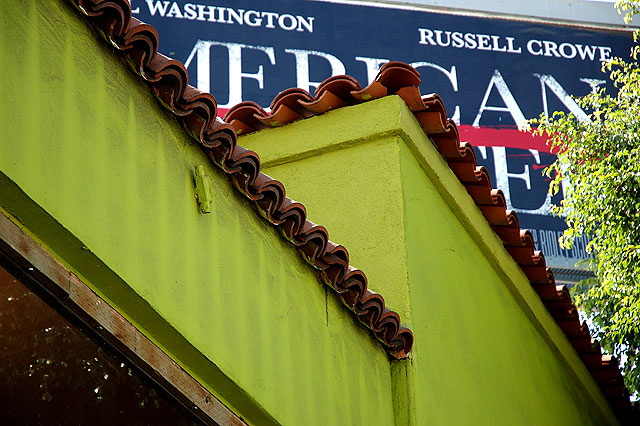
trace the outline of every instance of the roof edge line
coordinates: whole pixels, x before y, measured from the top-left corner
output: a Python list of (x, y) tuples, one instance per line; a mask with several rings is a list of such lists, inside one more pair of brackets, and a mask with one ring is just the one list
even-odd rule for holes
[[(372, 130), (365, 126), (366, 133), (361, 131), (359, 136), (349, 136), (345, 138), (338, 138), (335, 140), (321, 140), (311, 147), (307, 145), (301, 147), (301, 144), (297, 144), (292, 148), (297, 150), (292, 153), (273, 152), (269, 151), (272, 147), (261, 147), (260, 153), (262, 168), (265, 169), (317, 156), (326, 153), (335, 152), (343, 149), (375, 142), (376, 137), (406, 137), (406, 132), (400, 125), (399, 120), (390, 120), (390, 125), (383, 129), (376, 129)], [(320, 116), (314, 116), (304, 120), (307, 123), (317, 120), (323, 120), (322, 117), (329, 116), (348, 110), (352, 107), (356, 107), (358, 105), (353, 105), (334, 110)], [(245, 142), (245, 146), (253, 146), (253, 137), (259, 138), (260, 132), (253, 132), (239, 136), (239, 140)], [(296, 127), (296, 121), (289, 126), (278, 127), (277, 130), (295, 132)], [(395, 98), (404, 105), (404, 103), (399, 96), (392, 96)], [(368, 103), (374, 103), (378, 100), (376, 100)]]

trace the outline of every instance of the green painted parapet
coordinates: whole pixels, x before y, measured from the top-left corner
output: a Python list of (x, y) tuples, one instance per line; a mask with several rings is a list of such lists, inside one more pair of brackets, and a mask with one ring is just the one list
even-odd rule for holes
[(310, 220), (326, 225), (333, 239), (344, 244), (350, 251), (352, 264), (367, 272), (370, 287), (384, 296), (390, 308), (397, 311), (416, 336), (410, 362), (393, 362), (393, 378), (396, 424), (443, 424), (600, 425), (617, 423), (596, 383), (513, 259), (508, 254), (468, 194), (431, 143), (400, 97), (388, 97), (356, 106), (343, 108), (279, 128), (260, 131), (239, 138), (240, 144), (259, 153), (266, 173), (286, 184), (289, 196), (307, 205)]
[[(188, 137), (172, 116), (161, 109), (143, 84), (127, 71), (114, 54), (64, 1), (0, 1), (0, 65), (4, 71), (0, 91), (0, 206), (91, 287), (238, 414), (253, 424), (322, 425), (391, 425), (394, 421), (390, 363), (383, 349), (327, 291), (296, 251), (264, 222)], [(204, 215), (203, 200), (207, 199), (210, 213)], [(196, 179), (201, 205), (196, 201)]]

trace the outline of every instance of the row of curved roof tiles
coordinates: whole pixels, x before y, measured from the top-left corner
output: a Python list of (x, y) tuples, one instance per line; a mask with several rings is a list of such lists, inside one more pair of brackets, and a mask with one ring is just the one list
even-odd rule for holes
[(625, 386), (616, 360), (602, 353), (599, 344), (592, 339), (588, 328), (580, 319), (566, 287), (557, 286), (541, 252), (535, 249), (532, 233), (520, 229), (517, 213), (507, 210), (503, 192), (492, 189), (488, 172), (478, 165), (472, 148), (468, 143), (460, 141), (456, 125), (447, 116), (443, 102), (437, 94), (420, 96), (420, 74), (409, 65), (393, 62), (384, 65), (373, 82), (363, 89), (355, 79), (348, 76), (331, 77), (319, 85), (314, 96), (301, 89), (292, 88), (281, 93), (274, 99), (268, 112), (256, 104), (245, 102), (232, 107), (222, 121), (217, 117), (216, 98), (189, 85), (187, 71), (182, 63), (164, 56), (158, 52), (158, 35), (155, 28), (132, 17), (128, 0), (70, 0), (120, 53), (135, 73), (141, 76), (160, 102), (181, 120), (188, 133), (198, 142), (214, 164), (222, 169), (237, 189), (253, 202), (262, 216), (281, 231), (284, 236), (317, 271), (321, 280), (333, 289), (336, 295), (382, 344), (390, 355), (399, 359), (406, 358), (413, 344), (413, 333), (402, 325), (398, 314), (386, 308), (383, 297), (368, 289), (365, 273), (350, 266), (347, 249), (330, 241), (326, 229), (307, 220), (305, 206), (286, 197), (284, 184), (261, 173), (258, 155), (237, 145), (237, 135), (277, 126), (327, 112), (334, 109), (393, 95), (401, 97), (474, 201), (515, 262), (520, 266), (544, 304), (574, 347), (613, 407), (623, 419), (631, 410), (628, 391)]

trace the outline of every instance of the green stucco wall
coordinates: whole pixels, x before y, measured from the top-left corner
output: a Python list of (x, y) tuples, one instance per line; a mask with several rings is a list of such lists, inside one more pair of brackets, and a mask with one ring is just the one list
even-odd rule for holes
[(402, 187), (396, 142), (381, 137), (366, 144), (351, 145), (338, 151), (332, 151), (291, 162), (266, 168), (265, 172), (284, 181), (290, 196), (305, 203), (310, 220), (327, 227), (331, 240), (343, 245), (350, 251), (350, 264), (366, 272), (371, 289), (382, 293), (387, 303), (399, 313), (405, 324), (409, 324), (411, 316), (408, 301), (407, 286), (398, 282), (398, 277), (406, 277), (407, 273), (404, 255), (404, 225), (397, 213), (402, 211)]
[(383, 295), (391, 308), (399, 311), (416, 336), (411, 362), (393, 364), (396, 424), (441, 424), (600, 425), (617, 423), (599, 389), (567, 340), (473, 202), (399, 98), (391, 97), (343, 109), (290, 125), (241, 137), (239, 143), (260, 153), (268, 173), (284, 182), (291, 196), (306, 204), (311, 219), (326, 226), (335, 242), (344, 243), (351, 253), (352, 263), (368, 273), (370, 287)]
[[(239, 139), (242, 145), (259, 153), (266, 173), (284, 182), (289, 196), (305, 204), (310, 220), (325, 226), (332, 241), (343, 245), (350, 251), (350, 264), (365, 271), (371, 288), (384, 296), (388, 306), (397, 311), (407, 326), (411, 324), (404, 242), (404, 223), (402, 219), (403, 202), (401, 197), (402, 187), (397, 143), (391, 138), (379, 137), (388, 133), (388, 121), (379, 119), (370, 113), (353, 113), (352, 108), (341, 108), (326, 116), (308, 119), (301, 122), (244, 136)], [(399, 112), (379, 106), (377, 112), (399, 118)], [(372, 108), (376, 103), (361, 105), (365, 109)]]
[[(242, 417), (256, 424), (280, 423), (291, 425), (394, 424), (390, 363), (381, 347), (326, 290), (297, 252), (266, 224), (189, 139), (173, 117), (158, 106), (146, 88), (121, 63), (66, 2), (33, 0), (26, 2), (0, 1), (0, 65), (4, 71), (0, 89), (0, 205), (99, 293)], [(214, 198), (211, 215), (199, 214), (193, 191), (193, 169), (200, 164), (211, 178)]]
[[(609, 421), (590, 400), (590, 396), (572, 374), (565, 361), (558, 356), (516, 300), (486, 255), (427, 178), (413, 154), (400, 142), (400, 157), (404, 186), (407, 257), (414, 323), (413, 327), (417, 343), (413, 354), (416, 365), (423, 366), (414, 376), (416, 392), (421, 403), (415, 405), (416, 419), (431, 418), (431, 424), (450, 425), (455, 424), (590, 425), (603, 425)], [(434, 418), (429, 416), (434, 411), (442, 414)]]

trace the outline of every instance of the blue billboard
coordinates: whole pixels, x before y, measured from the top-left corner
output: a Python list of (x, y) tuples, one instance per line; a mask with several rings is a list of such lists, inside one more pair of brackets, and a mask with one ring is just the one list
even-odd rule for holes
[(631, 32), (429, 11), (417, 8), (304, 0), (277, 0), (262, 2), (239, 0), (193, 1), (131, 0), (134, 17), (155, 25), (160, 35), (160, 52), (184, 62), (189, 72), (191, 84), (215, 95), (222, 112), (242, 101), (254, 101), (266, 107), (279, 92), (290, 87), (300, 87), (312, 93), (319, 83), (332, 75), (347, 74), (359, 80), (363, 86), (374, 78), (380, 66), (389, 61), (401, 61), (412, 65), (421, 73), (423, 93), (438, 93), (444, 99), (448, 113), (459, 125), (460, 137), (475, 145), (478, 162), (489, 170), (494, 186), (504, 190), (509, 207), (518, 213), (522, 227), (531, 229), (538, 247), (544, 251), (550, 265), (568, 266), (585, 257), (585, 240), (579, 240), (572, 250), (561, 249), (556, 242), (564, 227), (563, 219), (551, 216), (548, 206), (559, 201), (562, 193), (552, 199), (547, 193), (548, 180), (541, 171), (555, 159), (542, 139), (518, 130), (531, 118), (557, 110), (572, 112), (579, 120), (588, 118), (572, 98), (608, 85), (600, 63), (612, 57), (628, 57), (633, 41)]

